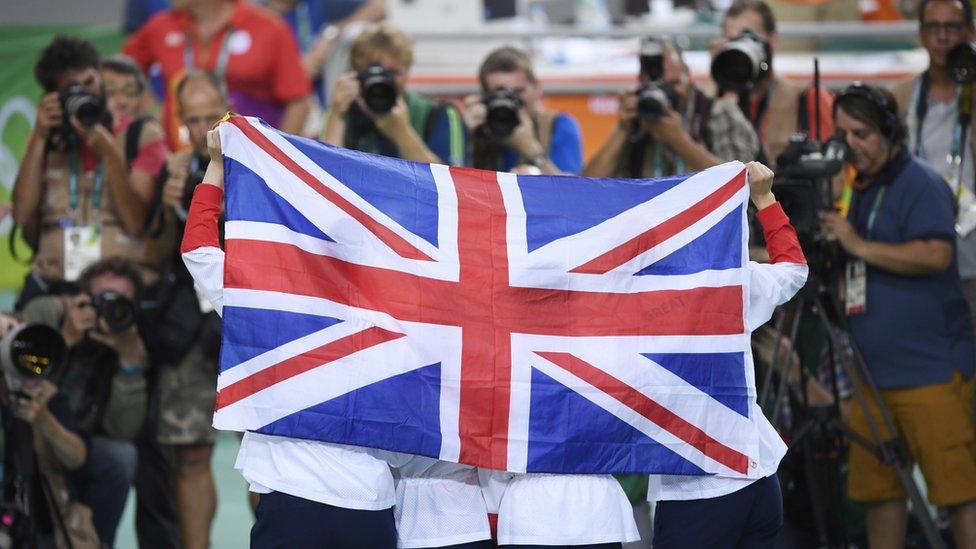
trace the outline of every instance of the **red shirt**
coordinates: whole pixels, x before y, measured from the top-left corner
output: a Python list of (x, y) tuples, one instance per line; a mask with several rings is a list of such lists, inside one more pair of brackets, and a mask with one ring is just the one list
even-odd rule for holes
[(234, 10), (227, 25), (213, 38), (207, 48), (203, 48), (196, 32), (196, 22), (189, 13), (179, 10), (167, 10), (156, 15), (126, 41), (123, 52), (137, 61), (146, 72), (152, 64), (158, 63), (167, 84), (163, 113), (164, 123), (169, 141), (174, 150), (179, 146), (179, 123), (175, 100), (175, 88), (185, 72), (185, 57), (192, 51), (193, 67), (220, 72), (218, 65), (223, 64), (225, 68), (223, 76), (233, 108), (238, 113), (261, 117), (270, 124), (278, 126), (286, 103), (310, 95), (311, 85), (302, 67), (298, 46), (288, 26), (279, 15), (265, 8), (240, 0), (235, 0)]

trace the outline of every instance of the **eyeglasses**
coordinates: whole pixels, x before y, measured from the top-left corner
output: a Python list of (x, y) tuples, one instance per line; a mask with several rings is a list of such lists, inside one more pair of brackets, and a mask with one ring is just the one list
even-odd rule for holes
[(967, 27), (967, 23), (960, 21), (954, 21), (950, 22), (924, 22), (920, 25), (921, 33), (929, 35), (936, 35), (943, 31), (947, 34), (954, 35), (958, 35), (965, 31)]

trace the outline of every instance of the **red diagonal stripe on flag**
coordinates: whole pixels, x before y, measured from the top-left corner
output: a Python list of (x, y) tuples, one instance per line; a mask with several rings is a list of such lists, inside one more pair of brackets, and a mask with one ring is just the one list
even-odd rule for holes
[(390, 341), (404, 337), (404, 334), (393, 332), (377, 327), (372, 327), (328, 343), (317, 348), (269, 367), (227, 386), (218, 392), (215, 411), (239, 401), (271, 386), (318, 367), (322, 366), (362, 350)]
[(325, 185), (290, 158), (263, 134), (252, 126), (246, 119), (238, 116), (232, 116), (229, 121), (241, 130), (245, 135), (251, 141), (324, 198), (363, 225), (394, 251), (397, 255), (409, 259), (432, 261), (430, 257), (390, 229), (372, 218), (356, 206)]
[(745, 185), (745, 170), (743, 170), (731, 180), (689, 208), (613, 249), (571, 270), (570, 272), (588, 274), (604, 274), (618, 267), (686, 229), (702, 219), (731, 198)]
[(660, 404), (618, 379), (569, 353), (553, 352), (537, 352), (538, 355), (564, 369), (612, 397), (678, 438), (700, 451), (704, 455), (729, 468), (743, 474), (747, 473), (749, 460), (747, 456), (723, 444)]

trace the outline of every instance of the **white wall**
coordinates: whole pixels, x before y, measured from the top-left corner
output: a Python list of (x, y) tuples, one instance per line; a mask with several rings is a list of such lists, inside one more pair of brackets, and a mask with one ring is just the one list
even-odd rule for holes
[(91, 24), (117, 26), (121, 24), (125, 0), (0, 0), (0, 24), (36, 25), (59, 24)]

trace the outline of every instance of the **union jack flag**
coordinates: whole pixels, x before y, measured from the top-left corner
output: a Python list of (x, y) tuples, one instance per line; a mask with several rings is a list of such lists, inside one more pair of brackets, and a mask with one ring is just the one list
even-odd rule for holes
[(226, 184), (223, 338), (214, 427), (379, 448), (513, 472), (717, 474), (746, 477), (759, 446), (749, 333), (745, 321), (748, 303), (746, 202), (748, 191), (744, 166), (734, 161), (694, 175), (642, 181), (555, 176), (527, 176), (408, 162), (341, 149), (278, 132), (255, 118), (234, 117), (220, 126)]

